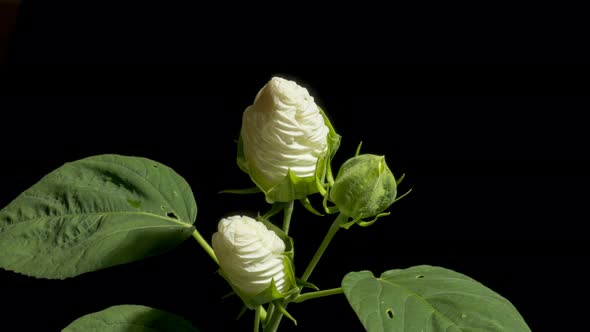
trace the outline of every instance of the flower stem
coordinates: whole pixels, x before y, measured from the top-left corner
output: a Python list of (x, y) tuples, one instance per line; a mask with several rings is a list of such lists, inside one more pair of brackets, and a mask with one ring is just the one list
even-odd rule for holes
[(260, 318), (260, 309), (262, 308), (260, 305), (256, 307), (255, 312), (254, 323), (254, 327), (253, 331), (256, 332), (260, 331), (259, 330), (261, 316)]
[(344, 293), (341, 287), (338, 288), (336, 288), (325, 290), (317, 291), (306, 293), (298, 296), (291, 302), (298, 303), (311, 299), (317, 298), (334, 295), (340, 294)]
[(219, 262), (212, 248), (207, 242), (201, 235), (195, 227), (194, 233), (193, 231), (192, 235), (197, 241), (201, 246), (214, 261), (219, 266)]
[[(334, 236), (340, 228), (340, 226), (349, 218), (343, 214), (339, 214), (330, 227), (323, 240), (305, 271), (301, 279), (306, 282)], [(276, 332), (284, 314), (277, 310), (270, 316), (265, 332)], [(330, 292), (335, 292), (332, 294), (318, 294), (314, 297), (328, 296), (329, 295), (338, 294), (334, 288), (330, 290), (315, 292), (313, 293)], [(299, 298), (308, 295), (305, 294), (297, 297)], [(287, 214), (287, 208), (285, 208), (285, 217)], [(303, 298), (300, 302), (305, 300), (307, 298)], [(287, 304), (285, 302), (284, 307), (286, 308)]]
[(341, 213), (337, 217), (333, 222), (323, 240), (312, 259), (303, 274), (301, 278), (303, 281), (307, 281), (323, 254), (326, 249), (334, 236), (340, 228), (340, 225), (347, 220), (347, 217)]
[(269, 319), (268, 323), (263, 331), (268, 332), (276, 332), (281, 321), (283, 316), (283, 313), (279, 310), (275, 309)]
[(294, 206), (294, 201), (292, 200), (286, 204), (284, 208), (283, 223), (283, 231), (287, 236), (289, 231), (291, 218), (293, 212)]

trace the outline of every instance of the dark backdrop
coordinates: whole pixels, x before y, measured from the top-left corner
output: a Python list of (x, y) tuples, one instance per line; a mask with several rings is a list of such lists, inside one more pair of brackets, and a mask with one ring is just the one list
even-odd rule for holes
[[(276, 43), (248, 37), (261, 31), (250, 26), (222, 36), (200, 14), (197, 28), (177, 30), (170, 28), (178, 20), (187, 23), (192, 14), (175, 11), (168, 17), (125, 13), (63, 10), (25, 5), (20, 17), (3, 81), (10, 83), (2, 100), (0, 172), (2, 206), (62, 163), (101, 153), (144, 156), (171, 166), (191, 184), (199, 207), (196, 226), (209, 239), (220, 217), (230, 213), (263, 211), (267, 208), (261, 196), (218, 195), (221, 189), (250, 186), (248, 179), (235, 164), (236, 144), (243, 110), (251, 103), (258, 90), (275, 74), (292, 79), (309, 89), (344, 139), (334, 163), (336, 167), (353, 154), (360, 140), (366, 153), (383, 154), (395, 175), (407, 174), (400, 191), (412, 188), (412, 193), (391, 208), (392, 214), (370, 227), (340, 231), (310, 280), (322, 288), (336, 287), (347, 271), (368, 269), (378, 274), (386, 270), (424, 264), (444, 266), (473, 277), (509, 299), (519, 310), (534, 331), (566, 331), (574, 328), (584, 309), (575, 302), (587, 292), (581, 267), (586, 233), (589, 176), (588, 131), (583, 115), (588, 109), (586, 68), (515, 65), (412, 65), (385, 63), (390, 53), (377, 52), (365, 53), (355, 44), (338, 45), (351, 50), (342, 54), (337, 47), (324, 54), (316, 46), (335, 39), (312, 38), (310, 49), (300, 42), (277, 49)], [(0, 270), (2, 322), (14, 330), (59, 330), (77, 317), (118, 304), (143, 304), (177, 313), (205, 331), (251, 329), (251, 315), (234, 321), (241, 306), (237, 298), (221, 299), (229, 291), (208, 256), (190, 239), (167, 254), (62, 281), (40, 280)], [(319, 331), (330, 328), (355, 331), (363, 329), (342, 295), (290, 306), (290, 312), (299, 320), (299, 331)], [(297, 206), (292, 224), (298, 270), (302, 272), (332, 220), (316, 217)], [(284, 330), (291, 330), (291, 322), (283, 321)]]

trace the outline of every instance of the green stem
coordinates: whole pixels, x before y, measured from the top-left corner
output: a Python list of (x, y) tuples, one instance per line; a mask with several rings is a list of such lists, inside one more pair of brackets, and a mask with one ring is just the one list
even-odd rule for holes
[[(274, 304), (273, 302), (270, 302), (268, 307), (268, 311), (266, 312), (265, 313), (263, 320), (263, 327), (268, 325), (268, 323), (273, 316), (274, 314), (275, 309)], [(264, 310), (264, 309), (265, 308), (261, 309)]]
[[(330, 227), (320, 246), (317, 250), (314, 256), (306, 269), (301, 279), (306, 282), (326, 249), (334, 236), (340, 228), (340, 224), (341, 225), (349, 218), (342, 214), (339, 214)], [(283, 315), (278, 309), (270, 316), (269, 322), (264, 332), (276, 332), (280, 323), (282, 319)], [(285, 210), (285, 215), (287, 215), (287, 207)], [(327, 294), (322, 296), (333, 295), (331, 294)], [(287, 304), (285, 302), (284, 307), (286, 308)], [(329, 291), (335, 291), (333, 290), (326, 290)], [(306, 299), (304, 298), (302, 301)], [(306, 294), (302, 295), (305, 296)], [(316, 296), (319, 297), (320, 295)]]
[(266, 332), (276, 332), (281, 321), (283, 316), (283, 313), (279, 310), (275, 309), (270, 317), (269, 321), (264, 330)]
[(347, 217), (341, 213), (337, 217), (333, 222), (323, 240), (312, 259), (303, 274), (301, 278), (303, 281), (307, 281), (323, 254), (326, 249), (334, 236), (340, 228), (340, 225), (347, 220)]
[[(283, 316), (283, 314), (280, 310), (276, 310), (275, 305), (271, 303), (273, 310), (268, 318), (268, 323), (266, 324), (265, 331), (276, 332)], [(283, 221), (283, 225), (282, 229), (286, 236), (288, 235), (290, 224), (291, 219), (294, 208), (294, 201), (290, 201), (285, 204), (284, 208)]]
[(317, 298), (334, 295), (341, 294), (344, 292), (340, 286), (339, 288), (317, 291), (307, 293), (297, 296), (292, 302), (298, 303), (311, 299)]
[(289, 231), (291, 218), (293, 212), (294, 206), (294, 202), (293, 200), (285, 204), (283, 219), (283, 231), (287, 236)]
[(255, 310), (254, 327), (253, 331), (256, 332), (260, 331), (259, 330), (260, 320), (261, 319), (260, 314), (260, 309), (263, 308), (259, 305), (260, 306), (257, 306)]
[(192, 235), (206, 252), (214, 260), (217, 265), (219, 265), (219, 262), (212, 248), (207, 242), (201, 235), (196, 228), (195, 229)]

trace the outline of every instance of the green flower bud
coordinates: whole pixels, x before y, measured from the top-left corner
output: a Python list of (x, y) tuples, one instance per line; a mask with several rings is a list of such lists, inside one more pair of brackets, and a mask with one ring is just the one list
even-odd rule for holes
[(258, 93), (253, 104), (244, 111), (238, 151), (238, 164), (242, 170), (249, 174), (252, 180), (265, 195), (268, 203), (287, 202), (297, 199), (302, 199), (311, 194), (324, 191), (322, 187), (329, 159), (335, 152), (339, 143), (339, 137), (335, 132), (324, 113), (317, 105), (307, 90), (294, 82), (274, 76)]
[(380, 156), (368, 154), (364, 154), (351, 158), (343, 164), (338, 173), (336, 179), (330, 192), (330, 200), (334, 203), (341, 213), (351, 218), (356, 221), (366, 218), (370, 218), (378, 216), (395, 201), (397, 193), (397, 185), (394, 176), (386, 164), (384, 156)]
[(222, 274), (249, 307), (269, 302), (273, 299), (283, 297), (295, 285), (292, 266), (286, 250), (286, 244), (276, 233), (268, 229), (264, 223), (246, 216), (232, 216), (219, 221), (218, 230), (212, 237), (212, 247), (219, 261)]

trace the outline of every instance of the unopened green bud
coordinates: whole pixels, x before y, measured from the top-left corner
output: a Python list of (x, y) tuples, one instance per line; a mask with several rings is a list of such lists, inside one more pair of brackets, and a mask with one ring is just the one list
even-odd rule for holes
[(380, 156), (369, 154), (365, 154), (351, 158), (343, 164), (339, 171), (330, 193), (330, 199), (337, 207), (341, 213), (356, 220), (367, 218), (374, 217), (386, 209), (395, 201), (397, 193), (397, 186), (394, 176), (386, 164), (384, 156)]

